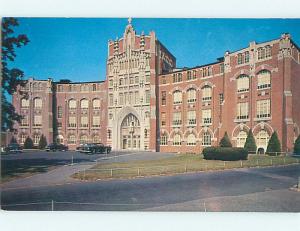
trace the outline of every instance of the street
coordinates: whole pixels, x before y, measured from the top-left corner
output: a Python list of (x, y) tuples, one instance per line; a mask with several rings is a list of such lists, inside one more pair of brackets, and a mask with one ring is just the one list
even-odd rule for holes
[[(123, 180), (97, 181), (93, 182), (67, 181), (60, 184), (41, 185), (34, 187), (2, 187), (1, 201), (3, 210), (91, 210), (114, 211), (215, 211), (223, 211), (292, 212), (300, 212), (300, 193), (288, 189), (297, 183), (300, 172), (300, 165), (290, 165), (292, 166), (262, 168), (240, 169), (212, 172), (208, 172), (185, 174), (173, 176), (165, 176), (146, 178)], [(138, 155), (131, 155), (137, 159), (142, 158)], [(130, 155), (125, 158), (129, 159)]]

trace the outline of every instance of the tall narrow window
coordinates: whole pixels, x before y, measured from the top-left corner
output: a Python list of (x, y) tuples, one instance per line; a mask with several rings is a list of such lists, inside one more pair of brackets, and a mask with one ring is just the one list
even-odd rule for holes
[(207, 131), (208, 132), (204, 132), (202, 138), (202, 145), (205, 146), (211, 146), (211, 134)]
[(242, 103), (238, 103), (237, 106), (237, 119), (248, 119), (249, 117), (249, 113), (248, 102), (244, 102)]
[(100, 127), (100, 116), (93, 116), (93, 120), (92, 125), (94, 127)]
[(188, 97), (187, 101), (190, 102), (195, 102), (196, 100), (196, 89), (192, 88), (191, 88), (187, 90), (187, 99)]
[(69, 125), (68, 123), (69, 127), (76, 127), (76, 117), (72, 116), (70, 116), (69, 119)]
[(58, 118), (62, 118), (63, 111), (62, 110), (62, 106), (58, 106), (57, 109), (57, 116)]
[(177, 90), (177, 92), (176, 90), (173, 94), (173, 102), (174, 104), (178, 104), (182, 103), (182, 92)]
[(166, 105), (166, 91), (162, 91), (161, 94), (161, 98), (162, 96), (161, 101), (161, 105), (164, 105), (162, 106)]
[(34, 126), (41, 126), (42, 124), (42, 116), (40, 115), (34, 115)]
[(243, 63), (243, 58), (241, 53), (239, 54), (238, 55), (238, 63), (237, 61), (238, 65)]
[(196, 145), (196, 138), (194, 134), (192, 133), (190, 133), (187, 138), (187, 144), (188, 146), (192, 146)]
[(93, 108), (95, 109), (99, 109), (100, 107), (100, 99), (94, 99), (93, 102)]
[(196, 123), (196, 111), (192, 110), (194, 111), (188, 111), (187, 114), (187, 124), (190, 125), (195, 125)]
[(166, 114), (167, 113), (163, 112), (161, 114), (161, 125), (164, 126), (166, 125)]
[(240, 75), (237, 79), (237, 91), (240, 92), (244, 92), (249, 91), (249, 77), (246, 75)]
[(244, 131), (240, 131), (237, 137), (237, 147), (244, 147), (247, 137), (247, 133)]
[(147, 104), (151, 103), (150, 102), (150, 90), (146, 90), (145, 93), (145, 99)]
[(187, 71), (187, 80), (191, 80), (192, 78), (192, 76), (191, 71)]
[(177, 126), (175, 125), (181, 125), (182, 123), (181, 116), (181, 112), (174, 112), (173, 115), (173, 125)]
[(81, 119), (81, 127), (88, 127), (88, 117), (86, 116), (82, 116)]
[(69, 109), (75, 109), (77, 106), (77, 104), (76, 100), (72, 99), (69, 101)]
[(207, 110), (202, 110), (202, 122), (204, 125), (208, 125), (212, 123), (211, 113), (211, 109), (205, 109)]
[(205, 101), (211, 101), (212, 97), (212, 88), (209, 86), (207, 85), (203, 87), (202, 90), (202, 100)]
[(89, 101), (86, 99), (82, 99), (80, 105), (82, 110), (83, 109), (88, 109), (89, 105)]
[(165, 133), (164, 132), (161, 136), (160, 143), (162, 145), (167, 145), (168, 143), (168, 135)]
[(42, 108), (42, 99), (40, 98), (35, 98), (34, 101), (34, 108)]
[(271, 76), (270, 72), (266, 70), (263, 70), (259, 72), (257, 76), (258, 85), (257, 86), (258, 89), (263, 89), (270, 88), (271, 86)]
[(21, 101), (21, 108), (28, 108), (29, 106), (29, 100), (28, 99), (22, 98)]
[(245, 63), (248, 63), (250, 58), (249, 52), (247, 50), (245, 53)]
[(178, 146), (181, 145), (181, 138), (180, 134), (175, 134), (173, 138), (173, 144), (174, 146)]
[(266, 58), (273, 56), (272, 55), (271, 45), (270, 47), (269, 45), (265, 47), (265, 54)]
[(266, 118), (270, 117), (270, 100), (268, 99), (266, 100), (261, 100), (257, 101), (257, 118)]

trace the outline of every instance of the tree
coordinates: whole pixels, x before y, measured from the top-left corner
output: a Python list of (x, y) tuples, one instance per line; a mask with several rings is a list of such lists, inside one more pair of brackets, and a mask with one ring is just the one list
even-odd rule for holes
[(294, 153), (296, 154), (300, 154), (300, 134), (295, 141), (294, 148)]
[(32, 139), (29, 137), (27, 137), (24, 143), (24, 148), (27, 149), (32, 149), (34, 145)]
[[(29, 40), (25, 34), (15, 35), (13, 28), (19, 25), (17, 19), (13, 18), (2, 18), (2, 44), (1, 49), (2, 55), (1, 59), (2, 69), (2, 80), (1, 84), (2, 89), (1, 94), (1, 105), (2, 109), (1, 118), (1, 128), (3, 132), (8, 130), (13, 131), (14, 122), (20, 122), (22, 117), (16, 112), (14, 107), (7, 98), (7, 96), (12, 94), (17, 91), (18, 85), (25, 86), (26, 82), (23, 78), (25, 74), (20, 69), (16, 68), (9, 68), (9, 63), (10, 65), (15, 61), (16, 55), (15, 48), (19, 48), (27, 44)], [(23, 95), (26, 93), (19, 90), (19, 94)]]
[(257, 148), (254, 136), (253, 135), (251, 128), (248, 133), (246, 141), (244, 147), (248, 152), (254, 152), (256, 153)]
[(47, 141), (45, 136), (43, 135), (42, 135), (39, 141), (38, 147), (40, 148), (38, 149), (44, 149), (47, 145)]
[(232, 147), (232, 145), (228, 135), (226, 131), (223, 137), (220, 141), (219, 145), (221, 146), (219, 147)]
[(271, 153), (281, 152), (281, 146), (276, 130), (272, 135), (268, 143), (268, 144), (267, 148), (266, 153), (273, 154)]
[(10, 144), (15, 143), (17, 143), (17, 141), (15, 137), (13, 135), (10, 141)]

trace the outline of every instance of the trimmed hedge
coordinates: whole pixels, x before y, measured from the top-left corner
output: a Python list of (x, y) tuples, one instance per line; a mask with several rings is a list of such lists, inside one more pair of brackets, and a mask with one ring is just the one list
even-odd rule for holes
[(203, 151), (202, 153), (204, 157), (204, 159), (209, 160), (216, 160), (231, 161), (242, 160), (246, 160), (248, 156), (248, 152), (245, 148), (229, 147), (206, 147)]

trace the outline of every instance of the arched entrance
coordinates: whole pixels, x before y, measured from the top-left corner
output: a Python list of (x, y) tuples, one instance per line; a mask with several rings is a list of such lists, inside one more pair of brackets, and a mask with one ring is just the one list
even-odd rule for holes
[(140, 149), (141, 147), (141, 129), (140, 122), (136, 116), (131, 113), (130, 112), (123, 120), (121, 124), (120, 131), (121, 150), (122, 149), (127, 150), (131, 150)]

